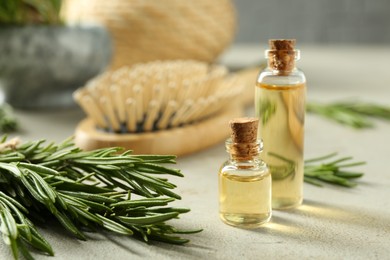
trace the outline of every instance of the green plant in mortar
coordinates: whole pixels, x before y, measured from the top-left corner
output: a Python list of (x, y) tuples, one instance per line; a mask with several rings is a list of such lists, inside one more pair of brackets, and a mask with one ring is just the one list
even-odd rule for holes
[(61, 23), (60, 12), (62, 0), (2, 0), (0, 3), (0, 24), (57, 24)]

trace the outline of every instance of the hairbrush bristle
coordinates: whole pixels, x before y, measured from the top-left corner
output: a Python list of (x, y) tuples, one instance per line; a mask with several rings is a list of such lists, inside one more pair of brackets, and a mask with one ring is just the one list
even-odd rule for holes
[(132, 67), (123, 67), (113, 71), (109, 71), (88, 82), (85, 87), (81, 88), (74, 93), (74, 98), (97, 127), (110, 132), (123, 133), (145, 132), (171, 128), (199, 121), (215, 114), (228, 104), (231, 99), (240, 92), (241, 88), (233, 77), (228, 75), (227, 69), (223, 66), (213, 65), (196, 61), (158, 61), (136, 65)]

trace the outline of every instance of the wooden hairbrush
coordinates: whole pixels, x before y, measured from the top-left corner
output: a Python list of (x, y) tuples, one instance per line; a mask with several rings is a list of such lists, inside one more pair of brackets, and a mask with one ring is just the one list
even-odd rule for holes
[(167, 154), (181, 155), (197, 151), (219, 142), (229, 136), (227, 123), (231, 118), (242, 115), (242, 110), (240, 102), (232, 102), (242, 90), (242, 86), (229, 74), (224, 66), (207, 64), (202, 62), (185, 60), (187, 61), (160, 61), (145, 63), (106, 72), (92, 80), (74, 93), (74, 98), (87, 115), (87, 119), (83, 120), (76, 129), (75, 138), (76, 144), (84, 149), (94, 149), (109, 146), (119, 146), (132, 150), (136, 153)]

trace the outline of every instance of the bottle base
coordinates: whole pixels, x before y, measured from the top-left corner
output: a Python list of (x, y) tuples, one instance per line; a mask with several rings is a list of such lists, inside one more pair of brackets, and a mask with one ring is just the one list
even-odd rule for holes
[(244, 214), (228, 213), (230, 214), (224, 213), (220, 213), (220, 217), (223, 222), (229, 225), (237, 227), (246, 228), (255, 228), (259, 227), (265, 223), (269, 222), (270, 219), (272, 214), (271, 213), (261, 214)]
[(303, 200), (302, 199), (296, 200), (298, 199), (280, 198), (275, 198), (277, 199), (272, 199), (272, 209), (279, 210), (283, 210), (292, 209), (297, 207), (301, 205)]

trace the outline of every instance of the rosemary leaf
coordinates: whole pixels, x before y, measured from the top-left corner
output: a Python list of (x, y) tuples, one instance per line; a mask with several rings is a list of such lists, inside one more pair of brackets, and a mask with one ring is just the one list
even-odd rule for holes
[(133, 225), (149, 225), (154, 224), (159, 222), (163, 222), (177, 217), (180, 214), (177, 212), (167, 212), (169, 213), (165, 213), (148, 216), (142, 217), (121, 217), (123, 216), (118, 217), (122, 222)]
[(171, 202), (175, 200), (172, 198), (152, 198), (149, 199), (145, 199), (133, 200), (122, 201), (115, 203), (111, 204), (112, 207), (126, 207), (143, 206), (147, 207), (154, 206), (164, 206)]
[(308, 176), (305, 173), (304, 177), (304, 181), (308, 183), (316, 186), (321, 187), (323, 186), (321, 182), (315, 179), (314, 177)]
[(22, 253), (23, 257), (27, 260), (34, 260), (34, 259), (26, 247), (23, 242), (20, 241), (22, 239), (18, 239), (19, 241), (17, 241), (18, 250)]
[(128, 235), (133, 235), (133, 231), (130, 229), (117, 222), (103, 216), (98, 214), (95, 215), (102, 221), (103, 225), (103, 227), (107, 228), (107, 229), (119, 234)]
[(17, 228), (15, 219), (7, 208), (5, 204), (1, 203), (0, 204), (0, 218), (1, 224), (0, 229), (3, 234), (3, 235), (7, 236), (9, 240), (15, 240), (18, 236), (18, 230)]
[(161, 174), (168, 174), (177, 176), (181, 177), (185, 177), (184, 176), (180, 171), (180, 170), (175, 169), (171, 169), (152, 163), (141, 163), (143, 164), (136, 163), (135, 165), (136, 169), (140, 171), (144, 171), (148, 173)]
[(63, 191), (61, 193), (69, 195), (72, 195), (72, 197), (75, 197), (84, 199), (90, 201), (104, 203), (114, 203), (117, 201), (114, 199), (112, 199), (108, 197), (97, 194), (91, 193), (81, 192)]
[(316, 158), (305, 160), (304, 171), (304, 181), (311, 184), (318, 186), (322, 186), (322, 182), (338, 185), (346, 187), (353, 187), (358, 184), (350, 179), (362, 178), (363, 173), (349, 171), (347, 168), (362, 165), (366, 162), (354, 162), (345, 164), (344, 162), (349, 161), (353, 159), (352, 157), (344, 157), (327, 162), (326, 161), (335, 157), (338, 153), (333, 153), (328, 155), (327, 155)]
[(315, 113), (328, 119), (357, 129), (373, 127), (374, 125), (371, 118), (378, 118), (390, 121), (390, 107), (376, 104), (359, 102), (336, 102), (328, 104), (320, 104), (312, 102), (307, 104), (307, 111), (311, 113)]
[[(31, 231), (32, 237), (31, 235), (31, 240), (27, 239), (28, 242), (32, 244), (31, 245), (37, 249), (47, 253), (52, 256), (54, 255), (54, 252), (51, 246), (45, 239), (38, 231), (32, 222), (28, 221), (29, 228)], [(20, 233), (22, 234), (22, 238), (23, 238), (27, 237), (24, 235), (24, 229), (19, 229)]]

